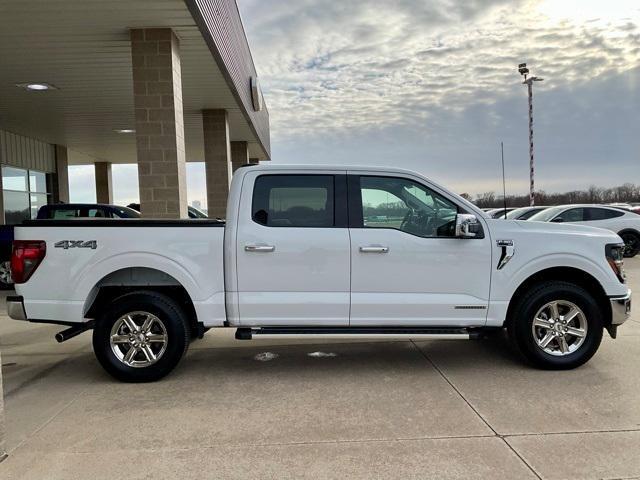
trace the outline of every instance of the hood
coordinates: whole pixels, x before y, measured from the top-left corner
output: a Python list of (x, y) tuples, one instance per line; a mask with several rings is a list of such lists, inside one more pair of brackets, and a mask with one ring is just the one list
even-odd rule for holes
[(507, 222), (523, 230), (531, 232), (572, 234), (596, 237), (605, 237), (613, 239), (619, 239), (618, 235), (611, 231), (605, 229), (569, 223), (540, 222), (536, 221), (508, 220), (502, 220), (502, 222)]

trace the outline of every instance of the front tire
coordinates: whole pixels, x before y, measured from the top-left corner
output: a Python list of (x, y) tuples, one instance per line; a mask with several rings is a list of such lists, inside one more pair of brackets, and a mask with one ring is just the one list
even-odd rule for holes
[(510, 339), (516, 348), (527, 360), (538, 368), (558, 370), (575, 368), (587, 362), (596, 352), (601, 342), (603, 333), (603, 312), (591, 294), (578, 285), (562, 281), (547, 281), (537, 285), (523, 295), (513, 309), (513, 315), (507, 326)]
[(633, 232), (622, 232), (620, 235), (625, 245), (623, 256), (627, 258), (631, 258), (637, 255), (640, 250), (640, 235)]
[(140, 291), (126, 294), (114, 299), (96, 321), (93, 333), (93, 346), (95, 355), (102, 366), (111, 375), (122, 382), (149, 382), (161, 379), (173, 370), (186, 352), (190, 341), (191, 334), (185, 314), (178, 304), (171, 298), (153, 291)]

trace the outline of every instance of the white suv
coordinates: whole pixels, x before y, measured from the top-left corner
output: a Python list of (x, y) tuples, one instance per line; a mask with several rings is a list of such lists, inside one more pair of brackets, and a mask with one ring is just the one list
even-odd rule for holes
[(606, 229), (617, 233), (623, 240), (625, 244), (625, 257), (634, 257), (640, 250), (640, 215), (634, 212), (615, 207), (595, 205), (564, 205), (549, 208), (530, 217), (529, 221), (541, 221), (559, 223), (569, 222)]

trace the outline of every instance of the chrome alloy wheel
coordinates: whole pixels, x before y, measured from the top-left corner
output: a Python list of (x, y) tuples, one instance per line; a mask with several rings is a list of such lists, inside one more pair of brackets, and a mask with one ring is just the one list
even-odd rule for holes
[(576, 305), (566, 300), (556, 300), (548, 303), (538, 310), (532, 324), (532, 331), (534, 339), (538, 347), (548, 354), (556, 356), (564, 356), (572, 353), (579, 349), (586, 339), (587, 329), (587, 323), (585, 313)]
[(121, 316), (113, 325), (110, 335), (110, 347), (116, 358), (129, 367), (140, 368), (147, 367), (157, 362), (162, 356), (166, 350), (168, 338), (165, 326), (156, 316), (150, 313), (141, 311), (134, 311)]

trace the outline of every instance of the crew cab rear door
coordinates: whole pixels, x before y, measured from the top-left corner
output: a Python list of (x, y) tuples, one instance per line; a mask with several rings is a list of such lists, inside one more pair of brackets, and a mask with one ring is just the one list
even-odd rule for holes
[(350, 245), (347, 225), (346, 176), (344, 171), (310, 171), (302, 173), (274, 170), (248, 172), (243, 180), (236, 236), (237, 288), (239, 323), (243, 325), (320, 325), (347, 326), (349, 321), (350, 269)]
[(361, 175), (349, 172), (349, 214), (352, 258), (351, 326), (379, 325), (392, 326), (481, 326), (486, 320), (490, 287), (491, 259), (491, 243), (484, 219), (478, 218), (485, 233), (475, 238), (454, 238), (456, 213), (466, 213), (453, 201), (412, 176), (392, 174)]

